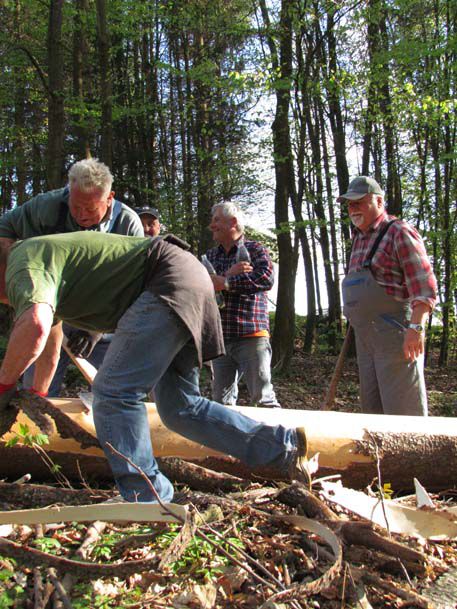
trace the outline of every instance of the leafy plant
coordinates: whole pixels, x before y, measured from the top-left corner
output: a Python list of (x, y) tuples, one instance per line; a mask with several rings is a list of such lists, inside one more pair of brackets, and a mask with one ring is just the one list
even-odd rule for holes
[(18, 444), (31, 448), (38, 454), (48, 469), (56, 478), (59, 483), (71, 489), (71, 485), (67, 478), (61, 473), (61, 467), (52, 460), (42, 446), (49, 444), (49, 439), (47, 435), (42, 433), (33, 434), (27, 424), (20, 423), (18, 431), (13, 431), (13, 436), (6, 443), (6, 447), (12, 447)]
[(63, 547), (59, 540), (51, 537), (38, 537), (33, 541), (33, 545), (35, 545), (40, 551), (49, 553), (50, 554), (58, 554), (60, 549)]
[(0, 609), (9, 609), (13, 607), (22, 607), (26, 596), (24, 588), (16, 583), (14, 572), (7, 569), (0, 569)]
[[(228, 537), (225, 541), (221, 541), (216, 535), (209, 533), (206, 535), (214, 544), (195, 536), (190, 543), (182, 556), (176, 561), (170, 564), (170, 570), (176, 575), (186, 574), (188, 577), (191, 573), (199, 578), (207, 580), (212, 578), (222, 572), (223, 567), (229, 565), (229, 559), (218, 552), (218, 547), (222, 548), (231, 555), (235, 555), (234, 549), (228, 544), (234, 545), (240, 548), (244, 547), (243, 542), (236, 537)], [(156, 542), (159, 548), (166, 549), (176, 537), (178, 533), (176, 525), (170, 525), (170, 530), (158, 536)]]

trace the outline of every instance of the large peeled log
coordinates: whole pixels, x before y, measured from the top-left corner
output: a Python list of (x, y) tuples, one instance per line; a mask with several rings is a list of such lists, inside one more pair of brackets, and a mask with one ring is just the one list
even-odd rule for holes
[[(438, 417), (413, 417), (298, 410), (235, 407), (240, 411), (254, 419), (271, 424), (281, 424), (287, 427), (303, 426), (307, 433), (310, 456), (319, 451), (319, 476), (340, 472), (345, 484), (354, 488), (367, 486), (377, 474), (376, 464), (379, 458), (383, 482), (390, 482), (395, 490), (412, 488), (414, 476), (429, 490), (448, 488), (457, 485), (457, 419)], [(84, 430), (85, 444), (89, 435), (96, 436), (92, 417), (78, 399), (53, 399), (48, 401), (65, 415), (58, 423), (59, 433), (55, 427), (49, 436), (53, 459), (72, 475), (78, 471), (77, 460), (84, 476), (90, 479), (106, 475), (102, 451), (94, 446), (83, 449), (78, 441), (62, 436), (74, 434), (74, 428), (80, 427)], [(147, 404), (148, 415), (155, 455), (159, 457), (180, 457), (187, 460), (200, 462), (207, 467), (228, 472), (243, 478), (256, 473), (235, 460), (186, 439), (170, 431), (162, 424), (153, 404)], [(30, 457), (21, 454), (22, 447), (8, 448), (0, 445), (0, 476), (12, 479), (33, 468)], [(21, 423), (26, 423), (34, 434), (37, 430), (35, 424), (21, 411), (11, 432), (3, 437), (3, 441), (8, 440)], [(261, 475), (277, 476), (279, 472), (263, 471)], [(65, 432), (66, 417), (74, 426)]]

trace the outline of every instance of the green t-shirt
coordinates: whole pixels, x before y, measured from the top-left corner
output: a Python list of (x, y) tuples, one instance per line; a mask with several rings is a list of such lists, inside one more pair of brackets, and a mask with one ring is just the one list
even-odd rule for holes
[(86, 330), (113, 331), (123, 313), (138, 296), (143, 288), (145, 265), (150, 239), (92, 232), (80, 232), (30, 238), (15, 245), (10, 252), (6, 273), (7, 296), (17, 318), (33, 304), (46, 303), (52, 307), (57, 320), (64, 320), (72, 325)]

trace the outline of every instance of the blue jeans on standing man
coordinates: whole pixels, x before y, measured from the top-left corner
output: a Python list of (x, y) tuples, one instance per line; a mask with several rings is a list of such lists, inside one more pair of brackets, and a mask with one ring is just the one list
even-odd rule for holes
[(135, 469), (123, 459), (113, 454), (107, 446), (107, 441), (144, 471), (154, 486), (161, 499), (166, 502), (173, 498), (173, 488), (169, 480), (160, 472), (153, 453), (144, 399), (150, 390), (154, 389), (158, 413), (167, 427), (191, 440), (240, 459), (251, 466), (272, 465), (285, 471), (297, 452), (296, 430), (280, 426), (270, 426), (253, 420), (229, 408), (201, 396), (198, 383), (197, 353), (189, 330), (172, 310), (152, 293), (145, 290), (127, 310), (121, 318), (102, 365), (93, 384), (93, 413), (98, 438), (108, 459), (119, 490), (124, 498), (130, 501), (155, 502), (155, 497), (147, 483)]
[(238, 396), (238, 384), (243, 376), (248, 389), (251, 405), (276, 408), (280, 407), (275, 395), (271, 381), (271, 349), (269, 337), (249, 337), (225, 341), (226, 354), (212, 361), (213, 374), (212, 391), (213, 399), (226, 405), (236, 405)]

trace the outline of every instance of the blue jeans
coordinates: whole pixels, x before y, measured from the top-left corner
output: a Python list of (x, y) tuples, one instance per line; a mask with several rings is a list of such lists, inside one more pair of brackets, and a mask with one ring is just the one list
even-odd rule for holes
[(97, 435), (108, 459), (119, 490), (124, 498), (130, 501), (155, 502), (154, 494), (139, 473), (123, 459), (114, 455), (106, 445), (107, 441), (144, 471), (163, 501), (170, 501), (173, 496), (173, 488), (169, 480), (160, 472), (153, 453), (144, 400), (150, 390), (154, 389), (158, 413), (166, 426), (189, 439), (240, 459), (251, 466), (270, 465), (286, 469), (296, 453), (296, 431), (282, 426), (269, 426), (251, 419), (222, 405), (201, 397), (198, 384), (197, 354), (189, 330), (169, 307), (157, 297), (145, 290), (121, 318), (106, 356), (93, 384), (94, 401), (93, 412)]
[(212, 361), (213, 373), (212, 393), (213, 399), (227, 405), (235, 405), (238, 397), (238, 382), (244, 377), (250, 397), (251, 405), (257, 405), (265, 407), (280, 407), (275, 395), (271, 381), (271, 347), (268, 337), (250, 337), (225, 342), (226, 355), (220, 357)]
[[(59, 397), (67, 368), (71, 361), (69, 356), (64, 349), (61, 349), (58, 364), (49, 388), (48, 393), (48, 397)], [(113, 334), (104, 334), (102, 339), (97, 343), (89, 357), (88, 360), (98, 371), (104, 358)], [(33, 380), (35, 368), (33, 363), (24, 373), (22, 379), (22, 387), (29, 388), (33, 387)], [(64, 331), (73, 327), (65, 323), (63, 326)]]

